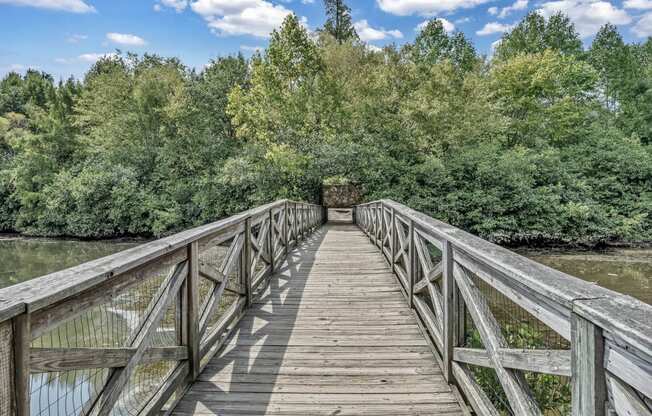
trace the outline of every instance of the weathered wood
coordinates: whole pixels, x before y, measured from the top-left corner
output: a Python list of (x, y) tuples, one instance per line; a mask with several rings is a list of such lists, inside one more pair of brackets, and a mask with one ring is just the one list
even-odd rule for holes
[(542, 415), (523, 376), (518, 370), (512, 370), (504, 367), (498, 357), (497, 350), (508, 347), (507, 343), (502, 334), (498, 323), (486, 304), (480, 292), (462, 268), (455, 265), (453, 272), (457, 285), (481, 337), (497, 376), (503, 388), (513, 410), (520, 415)]
[(241, 273), (241, 279), (244, 286), (246, 294), (247, 306), (251, 305), (253, 297), (253, 287), (252, 264), (251, 260), (252, 256), (252, 244), (251, 223), (251, 219), (247, 218), (245, 221), (244, 244), (241, 253), (241, 265), (240, 269)]
[(156, 260), (119, 275), (108, 281), (102, 282), (96, 286), (80, 293), (73, 299), (68, 299), (54, 303), (32, 314), (31, 333), (33, 340), (59, 326), (74, 319), (92, 308), (109, 302), (139, 283), (160, 271), (174, 266), (187, 259), (187, 249), (183, 247)]
[[(139, 414), (146, 416), (154, 416), (160, 414), (161, 411), (164, 405), (169, 402), (172, 395), (177, 392), (186, 384), (186, 380), (189, 374), (188, 363), (185, 362), (178, 365), (169, 376), (145, 406), (144, 405)], [(169, 410), (175, 407), (181, 397), (178, 397)]]
[[(540, 373), (557, 375), (571, 377), (571, 355), (569, 350), (525, 350), (517, 349), (503, 348), (497, 351), (497, 357), (503, 366), (507, 368)], [(491, 368), (494, 368), (487, 352), (481, 349), (465, 348), (456, 347), (453, 351), (453, 359), (459, 362)]]
[(30, 416), (30, 349), (31, 333), (30, 326), (31, 318), (29, 314), (25, 313), (17, 316), (13, 320), (13, 356), (14, 378), (13, 386), (14, 390), (14, 407), (16, 416)]
[(652, 364), (641, 359), (614, 344), (613, 342), (607, 342), (605, 352), (605, 369), (619, 378), (649, 398), (652, 398)]
[(499, 416), (500, 414), (479, 385), (477, 384), (471, 371), (466, 365), (453, 362), (451, 366), (452, 371), (458, 386), (460, 387), (469, 403), (477, 415), (482, 416)]
[[(298, 407), (306, 414), (314, 414), (334, 401), (340, 400), (341, 412), (365, 413), (362, 406), (388, 405), (390, 414), (399, 414), (425, 401), (451, 406), (442, 409), (450, 414), (462, 414), (457, 398), (443, 378), (405, 302), (398, 294), (401, 288), (381, 256), (360, 256), (355, 247), (367, 248), (373, 245), (352, 226), (328, 226), (317, 234), (315, 239), (307, 239), (289, 255), (286, 268), (282, 266), (236, 327), (219, 354), (212, 358), (199, 379), (175, 409), (174, 415), (218, 409), (220, 413), (229, 409), (257, 413), (258, 405), (274, 406), (310, 404), (310, 408)], [(381, 280), (357, 271), (367, 263), (382, 271)], [(364, 291), (356, 290), (358, 283)]]
[(606, 391), (606, 382), (604, 368), (604, 340), (601, 329), (589, 321), (573, 313), (571, 320), (572, 335), (571, 352), (572, 380), (572, 412), (573, 416), (589, 415), (605, 416), (605, 404), (607, 400)]
[(650, 404), (646, 404), (636, 391), (616, 378), (609, 375), (606, 375), (606, 381), (611, 398), (611, 402), (617, 415), (622, 416), (652, 416), (652, 407)]
[[(199, 352), (214, 353), (222, 346), (240, 318), (245, 305), (244, 297), (233, 303), (200, 346), (199, 325), (205, 331), (209, 316), (215, 311), (222, 293), (229, 288), (234, 294), (243, 292), (236, 283), (230, 287), (228, 279), (238, 258), (239, 237), (248, 221), (250, 238), (252, 227), (261, 227), (258, 240), (249, 242), (248, 249), (256, 251), (256, 258), (250, 255), (248, 264), (261, 260), (275, 267), (282, 258), (283, 251), (278, 249), (283, 240), (283, 228), (286, 224), (288, 200), (256, 208), (218, 222), (190, 230), (107, 257), (2, 290), (0, 294), (0, 322), (12, 318), (12, 346), (11, 393), (14, 411), (19, 414), (29, 414), (29, 373), (76, 371), (98, 368), (110, 368), (108, 381), (95, 387), (81, 410), (81, 414), (108, 415), (119, 397), (132, 393), (123, 390), (137, 366), (172, 360), (183, 361), (161, 384), (151, 397), (136, 405), (140, 414), (155, 414), (168, 399), (170, 394), (181, 392), (187, 381), (195, 378), (199, 371)], [(131, 329), (123, 348), (30, 348), (31, 341), (97, 307), (112, 301), (143, 281), (155, 277), (163, 270), (173, 266), (173, 270), (161, 284), (141, 316), (140, 323)], [(153, 347), (149, 344), (162, 319), (174, 304), (175, 327), (179, 346)], [(200, 269), (199, 251), (223, 243), (234, 237), (234, 245), (218, 270)], [(301, 223), (296, 225), (305, 238), (314, 228), (321, 216), (315, 206), (295, 203), (295, 219)], [(198, 305), (198, 287), (200, 275), (216, 284), (212, 295), (204, 305)], [(393, 334), (410, 334), (397, 328)], [(68, 400), (60, 396), (56, 400)]]
[(110, 413), (121, 394), (123, 388), (141, 360), (146, 350), (148, 341), (163, 317), (167, 309), (172, 303), (176, 301), (176, 296), (186, 278), (189, 267), (186, 261), (183, 264), (178, 266), (162, 286), (164, 289), (155, 300), (150, 314), (146, 316), (139, 326), (129, 345), (136, 348), (136, 350), (126, 366), (116, 369), (109, 378), (103, 391), (94, 407), (97, 409), (97, 416), (106, 416)]
[(286, 201), (284, 204), (283, 231), (284, 251), (286, 258), (289, 252), (289, 244), (290, 240), (289, 229), (288, 225), (290, 216), (289, 209), (289, 205)]
[(101, 283), (150, 262), (155, 261), (165, 255), (185, 247), (190, 243), (201, 239), (240, 222), (246, 217), (259, 215), (266, 212), (273, 207), (281, 206), (284, 201), (277, 201), (233, 216), (220, 221), (181, 232), (165, 238), (148, 243), (96, 260), (3, 289), (3, 298), (20, 300), (24, 303), (28, 311), (34, 312), (59, 301), (72, 298), (84, 291), (97, 286)]
[[(185, 285), (187, 299), (184, 322), (187, 327), (187, 339), (183, 340), (187, 342), (188, 356), (189, 375), (193, 380), (199, 375), (199, 347), (201, 336), (199, 329), (200, 319), (201, 314), (199, 302), (199, 245), (197, 240), (188, 246), (188, 270)], [(226, 278), (224, 284), (226, 287)]]
[[(136, 352), (136, 348), (31, 348), (29, 352), (30, 360), (30, 371), (34, 373), (67, 371), (100, 368), (112, 368), (125, 367)], [(188, 360), (188, 350), (186, 346), (179, 346), (175, 347), (149, 347), (144, 351), (140, 364), (147, 364), (164, 360), (171, 361)]]
[[(453, 383), (453, 372), (452, 367), (453, 353), (453, 349), (459, 345), (458, 332), (456, 326), (458, 321), (456, 314), (458, 309), (456, 293), (457, 289), (453, 273), (454, 264), (453, 255), (453, 248), (451, 244), (448, 240), (444, 240), (442, 252), (442, 281), (443, 313), (442, 317), (443, 323), (443, 334), (442, 359), (444, 376), (449, 383)], [(431, 287), (433, 283), (428, 283)]]

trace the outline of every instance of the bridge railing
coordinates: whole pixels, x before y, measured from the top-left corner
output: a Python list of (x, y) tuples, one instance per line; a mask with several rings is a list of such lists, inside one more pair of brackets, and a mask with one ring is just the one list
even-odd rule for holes
[(170, 408), (218, 350), (241, 317), (257, 291), (263, 288), (272, 272), (278, 268), (290, 249), (323, 223), (323, 211), (321, 206), (282, 200), (244, 212), (217, 222), (186, 231), (62, 271), (0, 290), (0, 416), (153, 415)]
[(356, 207), (355, 221), (385, 256), (399, 280), (404, 293), (435, 349), (447, 381), (461, 391), (476, 413), (482, 415), (512, 414), (520, 416), (549, 414), (641, 416), (652, 416), (652, 307), (630, 297), (594, 285), (545, 266), (390, 200), (380, 200)]

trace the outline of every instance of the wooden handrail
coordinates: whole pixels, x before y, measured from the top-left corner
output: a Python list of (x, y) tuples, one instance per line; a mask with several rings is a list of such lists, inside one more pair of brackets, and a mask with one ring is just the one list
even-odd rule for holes
[[(27, 416), (30, 412), (30, 377), (36, 373), (106, 368), (109, 376), (94, 383), (100, 383), (98, 393), (84, 404), (80, 414), (105, 416), (111, 413), (126, 392), (138, 366), (163, 361), (176, 363), (166, 377), (150, 384), (157, 387), (149, 399), (129, 411), (144, 415), (157, 414), (175, 392), (182, 392), (199, 374), (208, 361), (220, 348), (256, 295), (263, 290), (292, 247), (319, 227), (324, 219), (322, 206), (282, 199), (213, 223), (191, 229), (102, 258), (0, 290), (0, 333), (8, 335), (0, 341), (0, 416)], [(126, 342), (120, 341), (119, 348), (107, 348), (103, 343), (121, 340), (123, 335), (115, 339), (103, 339), (96, 345), (84, 335), (84, 321), (90, 332), (94, 310), (101, 307), (104, 314), (115, 313), (112, 302), (126, 297), (134, 301), (132, 308), (140, 308), (143, 301), (148, 303), (145, 309), (123, 311), (136, 315), (137, 322), (127, 327)], [(177, 344), (154, 349), (150, 342), (164, 323), (176, 330)], [(43, 346), (43, 336), (56, 331), (60, 344)], [(219, 265), (208, 263), (214, 251), (224, 253)], [(224, 308), (226, 290), (232, 296), (230, 305)], [(161, 271), (168, 271), (167, 277), (161, 277)], [(37, 406), (50, 405), (36, 401)], [(76, 334), (78, 322), (81, 333)], [(108, 332), (120, 330), (106, 328)]]
[[(483, 365), (494, 369), (513, 410), (520, 415), (541, 415), (524, 380), (520, 370), (558, 374), (566, 367), (572, 379), (572, 401), (573, 415), (604, 415), (611, 410), (620, 415), (652, 415), (652, 307), (631, 297), (589, 283), (536, 262), (391, 200), (380, 200), (356, 206), (356, 222), (379, 247), (404, 287), (404, 293), (436, 345), (442, 360), (444, 373), (450, 383), (459, 387), (478, 414), (498, 414), (496, 410), (475, 381), (468, 365)], [(508, 349), (499, 326), (471, 277), (478, 278), (541, 321), (571, 343), (568, 354), (552, 351), (529, 350), (518, 353)], [(465, 309), (469, 312), (487, 350), (474, 351), (462, 348), (459, 326)], [(434, 265), (426, 247), (427, 243), (436, 246), (442, 253), (441, 264)], [(430, 303), (421, 298), (420, 293), (428, 293)], [(439, 279), (443, 280), (439, 286), (432, 283)]]

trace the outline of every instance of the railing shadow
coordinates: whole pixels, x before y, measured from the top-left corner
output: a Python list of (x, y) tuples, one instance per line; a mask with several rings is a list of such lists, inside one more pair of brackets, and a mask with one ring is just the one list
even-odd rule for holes
[(265, 412), (269, 406), (272, 394), (283, 387), (276, 387), (276, 382), (282, 375), (282, 365), (300, 310), (298, 300), (303, 294), (309, 274), (315, 262), (315, 257), (330, 227), (324, 226), (313, 233), (292, 250), (264, 289), (256, 296), (252, 307), (248, 310), (227, 342), (223, 351), (208, 364), (191, 390), (184, 398), (185, 406), (217, 415), (226, 412), (247, 410), (257, 414)]

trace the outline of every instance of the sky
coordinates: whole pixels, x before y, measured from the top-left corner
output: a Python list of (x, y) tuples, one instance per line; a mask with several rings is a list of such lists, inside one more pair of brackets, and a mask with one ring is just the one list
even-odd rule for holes
[[(51, 73), (57, 79), (82, 76), (99, 57), (119, 50), (140, 53), (149, 52), (168, 57), (178, 57), (188, 66), (200, 69), (217, 57), (239, 53), (249, 56), (257, 49), (267, 46), (270, 31), (279, 26), (287, 14), (294, 12), (310, 31), (321, 27), (325, 19), (322, 0), (0, 0), (0, 76), (12, 71), (23, 72), (29, 67)], [(480, 53), (489, 55), (495, 42), (529, 11), (534, 10), (547, 17), (558, 11), (566, 13), (574, 23), (584, 42), (588, 44), (599, 28), (607, 22), (615, 24), (627, 42), (640, 42), (652, 35), (652, 0), (348, 0), (354, 24), (362, 40), (374, 47), (411, 42), (418, 33), (420, 25), (430, 19), (439, 18), (447, 31), (462, 31), (473, 41)]]

